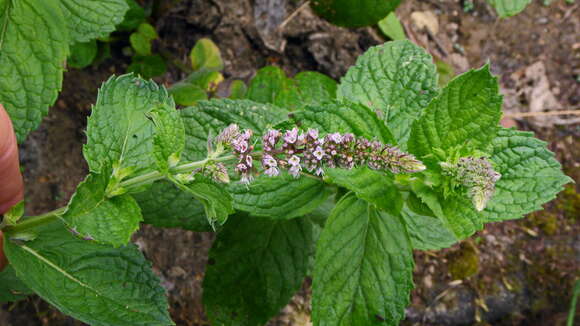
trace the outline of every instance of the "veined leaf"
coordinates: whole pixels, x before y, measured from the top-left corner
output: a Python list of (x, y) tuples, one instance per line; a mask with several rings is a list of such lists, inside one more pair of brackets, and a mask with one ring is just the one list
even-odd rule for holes
[(500, 180), (496, 184), (496, 192), (486, 208), (482, 213), (485, 222), (497, 221), (520, 218), (525, 214), (541, 209), (541, 205), (555, 198), (557, 194), (562, 190), (564, 185), (574, 180), (563, 174), (560, 163), (555, 159), (554, 154), (547, 149), (546, 143), (533, 137), (533, 133), (501, 128), (498, 133), (498, 137), (492, 141), (491, 159), (501, 176)]
[(162, 326), (173, 325), (167, 311), (168, 305), (164, 289), (159, 285), (160, 281), (151, 270), (151, 265), (133, 244), (119, 248), (114, 248), (78, 239), (68, 232), (59, 221), (38, 228), (39, 237), (33, 241), (18, 243), (8, 240), (9, 236), (5, 237), (5, 252), (18, 277), (37, 294), (64, 313), (94, 326)]
[(151, 187), (144, 191), (133, 195), (140, 207), (145, 223), (153, 225), (157, 227), (172, 228), (179, 227), (188, 230), (199, 232), (205, 232), (213, 230), (206, 216), (204, 206), (200, 201), (193, 199), (190, 193), (182, 191), (170, 182), (163, 180), (154, 183)]
[(281, 221), (238, 215), (232, 217), (217, 237), (209, 254), (209, 260), (203, 286), (203, 299), (209, 319), (213, 325), (246, 325), (250, 326), (263, 325), (286, 305), (294, 293), (299, 289), (306, 274), (310, 250), (312, 243), (312, 224), (305, 218)]
[(353, 102), (359, 103), (368, 107), (373, 111), (382, 113), (382, 117), (393, 133), (400, 146), (405, 150), (405, 143), (409, 136), (412, 122), (419, 117), (422, 111), (437, 93), (437, 75), (435, 66), (430, 55), (421, 48), (407, 40), (389, 42), (371, 48), (357, 59), (357, 63), (352, 67), (342, 79), (338, 89), (338, 99), (345, 98)]
[(404, 225), (400, 217), (380, 211), (351, 193), (344, 196), (338, 203), (328, 220), (318, 242), (313, 280), (312, 307), (312, 318), (315, 326), (330, 325), (334, 326), (367, 325), (379, 324), (396, 325), (404, 316), (404, 309), (408, 305), (410, 292), (413, 287), (412, 277), (413, 265), (412, 248)]
[(384, 143), (393, 144), (395, 141), (388, 127), (378, 118), (376, 113), (364, 106), (346, 101), (341, 102), (328, 102), (317, 105), (308, 106), (302, 111), (298, 111), (294, 112), (290, 115), (291, 119), (303, 129), (313, 128), (317, 129), (322, 133), (331, 133), (336, 132), (349, 133), (369, 139), (376, 139)]
[(104, 174), (89, 174), (85, 180), (80, 184), (71, 199), (66, 211), (62, 217), (68, 226), (80, 234), (81, 236), (91, 238), (99, 242), (110, 244), (114, 246), (124, 245), (128, 243), (132, 234), (139, 228), (139, 224), (142, 220), (141, 212), (137, 203), (131, 196), (126, 194), (110, 198), (107, 198), (107, 189), (110, 179), (110, 175)]
[(499, 125), (501, 114), (502, 97), (499, 93), (497, 78), (491, 75), (488, 64), (480, 69), (469, 71), (453, 79), (429, 105), (420, 119), (413, 124), (411, 137), (409, 141), (409, 149), (415, 154), (422, 156), (432, 153), (432, 148), (439, 148), (444, 150), (465, 145), (473, 149), (484, 150), (496, 135)]
[(236, 209), (248, 212), (254, 216), (269, 217), (275, 219), (288, 219), (302, 216), (311, 212), (315, 209), (327, 199), (331, 192), (322, 181), (312, 179), (304, 176), (296, 178), (284, 172), (278, 176), (273, 178), (263, 175), (257, 178), (248, 185), (237, 183), (231, 184), (229, 188), (234, 200), (234, 206)]
[(142, 173), (156, 169), (155, 159), (152, 157), (153, 145), (154, 124), (146, 117), (146, 113), (155, 107), (163, 104), (171, 107), (175, 106), (173, 101), (165, 89), (150, 81), (146, 81), (131, 74), (111, 77), (100, 89), (96, 104), (88, 121), (87, 132), (87, 143), (82, 150), (92, 172), (100, 172), (104, 166), (118, 165), (120, 169), (133, 168), (135, 173)]
[(421, 214), (412, 209), (407, 201), (401, 210), (401, 215), (414, 249), (423, 250), (437, 250), (449, 247), (459, 241), (456, 237), (439, 218), (433, 216)]
[(153, 154), (157, 163), (158, 169), (164, 173), (168, 172), (169, 168), (177, 164), (180, 160), (183, 149), (185, 145), (185, 129), (179, 112), (173, 107), (166, 105), (160, 105), (155, 107), (146, 114), (152, 120), (155, 126), (153, 141)]
[(123, 19), (129, 7), (125, 0), (58, 0), (64, 13), (65, 18), (71, 38), (70, 42), (86, 42), (93, 39), (106, 36), (115, 30), (115, 26), (123, 21)]
[(267, 66), (258, 70), (256, 76), (250, 81), (247, 96), (248, 99), (256, 102), (275, 104), (276, 102), (276, 97), (284, 90), (292, 87), (292, 80), (286, 77), (285, 72), (280, 68), (273, 66)]
[(67, 56), (69, 39), (67, 29), (62, 25), (65, 20), (58, 1), (30, 0), (8, 1), (0, 1), (0, 25), (1, 29), (0, 40), (0, 101), (5, 107), (13, 122), (18, 141), (23, 142), (27, 134), (38, 127), (42, 119), (48, 113), (48, 107), (54, 103), (61, 88), (64, 63)]
[(317, 14), (334, 24), (347, 27), (359, 27), (373, 25), (396, 9), (402, 0), (312, 0), (312, 7)]
[(392, 175), (387, 174), (372, 170), (367, 167), (360, 167), (349, 170), (343, 169), (325, 169), (325, 181), (336, 184), (349, 190), (354, 192), (360, 198), (374, 205), (378, 208), (389, 212), (395, 215), (400, 213), (402, 202), (402, 197), (397, 189)]
[(277, 92), (273, 104), (291, 110), (303, 109), (306, 106), (312, 106), (321, 105), (322, 103), (336, 100), (337, 82), (331, 78), (323, 74), (312, 71), (305, 71), (297, 74), (291, 79), (287, 80), (282, 89)]

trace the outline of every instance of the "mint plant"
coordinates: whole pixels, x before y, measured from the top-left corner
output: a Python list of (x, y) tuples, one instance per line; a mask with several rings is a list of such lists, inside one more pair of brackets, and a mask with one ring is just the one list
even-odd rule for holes
[(48, 111), (48, 107), (54, 103), (62, 85), (62, 79), (70, 46), (78, 42), (87, 42), (98, 37), (106, 36), (114, 30), (116, 24), (121, 22), (128, 7), (125, 0), (25, 0), (21, 1), (3, 0), (0, 3), (0, 101), (5, 107), (13, 122), (19, 143), (23, 141), (29, 132), (36, 129)]
[(251, 82), (245, 99), (213, 99), (179, 110), (165, 88), (132, 75), (114, 76), (103, 84), (89, 120), (84, 155), (90, 171), (66, 207), (39, 216), (22, 218), (15, 213), (3, 221), (4, 245), (11, 268), (0, 274), (0, 288), (9, 288), (13, 297), (0, 297), (3, 301), (17, 299), (16, 295), (34, 292), (65, 313), (92, 325), (171, 325), (164, 292), (145, 257), (128, 241), (142, 222), (162, 227), (182, 227), (193, 231), (217, 231), (203, 283), (206, 312), (212, 325), (263, 325), (286, 305), (307, 275), (312, 276), (312, 318), (314, 325), (397, 325), (403, 317), (413, 286), (413, 249), (430, 250), (448, 247), (482, 229), (485, 223), (520, 218), (553, 198), (570, 180), (545, 144), (530, 133), (499, 127), (502, 99), (497, 80), (487, 66), (459, 75), (439, 90), (435, 65), (428, 53), (408, 41), (395, 41), (369, 49), (338, 83), (318, 73), (303, 73), (291, 79), (275, 68), (266, 68)]

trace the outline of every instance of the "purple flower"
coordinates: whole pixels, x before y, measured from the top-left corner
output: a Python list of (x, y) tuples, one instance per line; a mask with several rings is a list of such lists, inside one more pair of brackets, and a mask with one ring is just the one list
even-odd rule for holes
[(296, 127), (291, 130), (286, 132), (284, 136), (284, 141), (289, 144), (293, 144), (297, 141), (298, 137), (298, 130)]

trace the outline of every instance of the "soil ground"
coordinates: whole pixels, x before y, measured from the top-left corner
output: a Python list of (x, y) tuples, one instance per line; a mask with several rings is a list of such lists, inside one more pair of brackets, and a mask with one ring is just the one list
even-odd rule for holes
[[(490, 225), (473, 237), (449, 249), (437, 252), (416, 252), (415, 288), (404, 325), (564, 325), (574, 280), (580, 275), (580, 196), (576, 185), (571, 185), (555, 201), (546, 205), (545, 210), (521, 220)], [(449, 0), (407, 1), (396, 11), (411, 39), (454, 67), (459, 72), (490, 62), (494, 73), (499, 74), (505, 98), (506, 111), (511, 114), (531, 109), (537, 101), (537, 90), (549, 97), (554, 109), (574, 109), (580, 107), (580, 4), (567, 4), (564, 0), (553, 1), (548, 7), (536, 0), (519, 16), (499, 21), (492, 9), (483, 1), (476, 1), (473, 11), (464, 12), (464, 1)], [(378, 30), (371, 28), (349, 30), (333, 26), (318, 18), (308, 9), (301, 11), (277, 35), (265, 37), (255, 24), (252, 0), (184, 0), (167, 2), (151, 19), (162, 39), (155, 46), (175, 60), (186, 62), (189, 49), (202, 37), (210, 37), (220, 48), (225, 61), (224, 77), (249, 80), (258, 68), (271, 64), (280, 66), (290, 75), (305, 70), (317, 70), (338, 80), (367, 48), (385, 41)], [(65, 75), (62, 93), (42, 125), (20, 148), (27, 187), (28, 214), (39, 214), (65, 205), (88, 169), (82, 157), (86, 120), (100, 84), (112, 74), (124, 73), (129, 62), (122, 52), (128, 41), (122, 40), (112, 44), (112, 57), (95, 66), (82, 70), (70, 70)], [(169, 292), (172, 316), (177, 325), (207, 325), (201, 302), (201, 281), (213, 235), (173, 229), (157, 229), (145, 226), (134, 238), (153, 264)], [(580, 181), (580, 124), (572, 123), (574, 118), (565, 116), (560, 119), (517, 119), (518, 129), (534, 131), (539, 138), (546, 140), (573, 180)], [(3, 305), (0, 311), (0, 325), (13, 326), (60, 325), (84, 325), (61, 314), (36, 296), (14, 304)], [(307, 280), (303, 289), (270, 325), (309, 325), (309, 292)], [(426, 12), (434, 14), (438, 29), (419, 29), (415, 12)], [(168, 73), (155, 81), (169, 85), (186, 76), (177, 67), (171, 66)], [(285, 17), (299, 6), (293, 1), (280, 1)], [(538, 63), (544, 64), (539, 76), (528, 69)], [(285, 43), (284, 51), (275, 50), (281, 43)]]

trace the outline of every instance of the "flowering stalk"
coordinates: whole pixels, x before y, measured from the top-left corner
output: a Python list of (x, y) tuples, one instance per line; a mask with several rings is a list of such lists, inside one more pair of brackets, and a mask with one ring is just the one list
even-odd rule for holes
[(486, 207), (487, 203), (491, 198), (495, 191), (495, 183), (501, 178), (501, 174), (495, 171), (492, 166), (491, 162), (484, 157), (476, 158), (468, 157), (460, 158), (457, 164), (452, 164), (444, 162), (441, 166), (444, 174), (452, 177), (460, 184), (468, 189), (468, 194), (471, 198), (476, 210), (481, 211)]
[[(261, 164), (265, 174), (271, 177), (278, 176), (281, 170), (287, 170), (292, 176), (297, 177), (305, 170), (317, 176), (323, 175), (325, 167), (349, 169), (359, 166), (366, 166), (375, 170), (386, 170), (396, 173), (412, 173), (424, 170), (425, 166), (412, 155), (404, 152), (396, 147), (360, 137), (356, 137), (350, 133), (333, 133), (319, 138), (319, 131), (315, 129), (310, 129), (306, 132), (299, 132), (296, 127), (283, 133), (279, 130), (272, 129), (266, 131), (262, 138)], [(261, 153), (252, 153), (254, 147), (251, 143), (252, 132), (248, 130), (240, 131), (238, 125), (232, 124), (225, 129), (215, 140), (217, 146), (231, 147), (238, 160), (235, 170), (241, 177), (241, 182), (247, 183), (251, 181), (256, 170), (253, 164), (253, 157)]]

